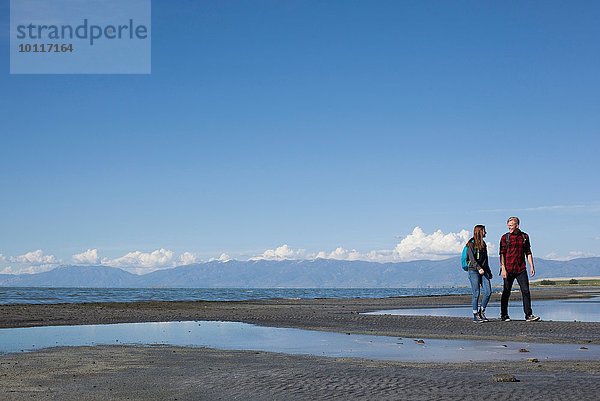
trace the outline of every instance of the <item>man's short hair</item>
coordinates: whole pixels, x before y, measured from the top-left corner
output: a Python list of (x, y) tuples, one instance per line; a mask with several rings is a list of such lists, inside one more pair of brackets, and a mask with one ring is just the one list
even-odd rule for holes
[(513, 221), (518, 225), (520, 225), (520, 221), (518, 217), (512, 216), (508, 218), (507, 223), (507, 224), (512, 221)]

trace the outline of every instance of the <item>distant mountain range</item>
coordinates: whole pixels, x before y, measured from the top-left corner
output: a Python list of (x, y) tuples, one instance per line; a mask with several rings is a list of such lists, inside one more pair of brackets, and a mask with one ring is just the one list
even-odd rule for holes
[[(23, 287), (81, 287), (104, 288), (215, 288), (227, 287), (234, 288), (358, 288), (411, 287), (451, 287), (468, 285), (467, 274), (461, 270), (459, 257), (438, 261), (416, 261), (396, 263), (380, 263), (361, 261), (344, 261), (329, 259), (271, 261), (264, 260), (250, 261), (207, 262), (156, 271), (143, 275), (136, 275), (117, 268), (102, 266), (61, 266), (50, 271), (36, 274), (0, 275), (0, 286)], [(566, 278), (600, 276), (600, 257), (559, 261), (536, 259), (536, 278)], [(498, 274), (498, 261), (492, 258), (492, 270), (494, 274), (493, 285), (502, 284)]]

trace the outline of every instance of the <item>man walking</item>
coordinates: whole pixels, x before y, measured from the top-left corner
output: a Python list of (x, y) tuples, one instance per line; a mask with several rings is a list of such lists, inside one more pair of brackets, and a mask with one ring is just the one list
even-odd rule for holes
[(508, 314), (508, 303), (514, 281), (516, 279), (519, 285), (522, 296), (523, 307), (526, 321), (531, 322), (541, 320), (538, 316), (533, 315), (531, 304), (531, 299), (529, 287), (529, 281), (526, 266), (526, 257), (530, 266), (530, 273), (533, 278), (535, 271), (529, 236), (519, 229), (520, 220), (516, 217), (510, 217), (507, 222), (509, 232), (503, 235), (500, 241), (500, 255), (501, 275), (503, 278), (503, 290), (501, 300), (501, 319), (506, 322), (511, 320)]

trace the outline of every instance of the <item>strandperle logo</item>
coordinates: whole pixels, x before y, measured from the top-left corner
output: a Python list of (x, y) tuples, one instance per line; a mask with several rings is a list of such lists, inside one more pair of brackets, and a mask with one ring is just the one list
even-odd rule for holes
[(147, 39), (149, 30), (147, 26), (143, 24), (136, 24), (132, 18), (126, 24), (118, 25), (102, 25), (90, 24), (86, 17), (80, 25), (40, 25), (31, 23), (26, 25), (18, 25), (16, 29), (17, 31), (17, 39), (48, 40), (63, 40), (82, 39), (89, 40), (89, 44), (93, 46), (95, 42), (102, 39), (113, 40), (132, 39)]
[(151, 0), (11, 0), (10, 19), (10, 74), (151, 74)]

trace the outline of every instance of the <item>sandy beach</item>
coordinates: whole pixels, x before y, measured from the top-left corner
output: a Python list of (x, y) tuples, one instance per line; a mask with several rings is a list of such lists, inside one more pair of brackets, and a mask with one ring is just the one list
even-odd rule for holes
[[(600, 361), (578, 361), (575, 354), (573, 361), (507, 362), (432, 364), (395, 362), (285, 355), (265, 352), (231, 351), (163, 346), (99, 346), (48, 349), (30, 353), (11, 354), (0, 357), (1, 400), (47, 399), (74, 400), (176, 400), (301, 400), (332, 399), (397, 400), (466, 399), (484, 393), (492, 400), (520, 399), (596, 399), (600, 386)], [(492, 322), (475, 325), (467, 318), (412, 316), (377, 316), (360, 314), (374, 310), (468, 304), (469, 296), (435, 296), (376, 299), (352, 299), (278, 300), (227, 302), (157, 302), (0, 306), (0, 328), (53, 325), (102, 324), (133, 322), (205, 320), (237, 321), (267, 326), (415, 338), (470, 339), (556, 343), (600, 344), (600, 323), (572, 322)], [(534, 291), (533, 301), (549, 299), (588, 297), (599, 289), (554, 288)], [(520, 309), (510, 312), (516, 319), (522, 319)], [(503, 382), (511, 377), (519, 382)], [(493, 301), (497, 301), (499, 294), (494, 294)], [(511, 298), (519, 299), (516, 292)]]

